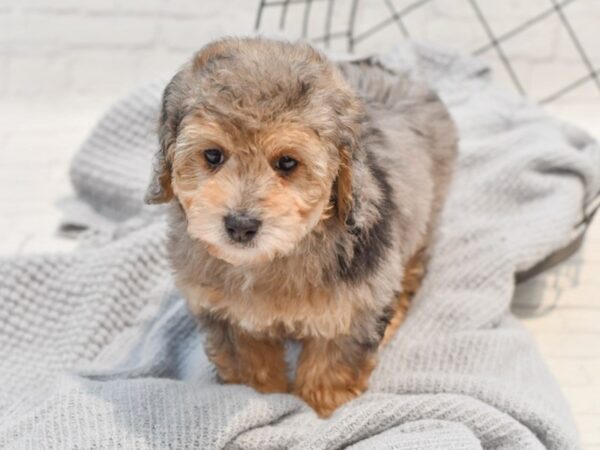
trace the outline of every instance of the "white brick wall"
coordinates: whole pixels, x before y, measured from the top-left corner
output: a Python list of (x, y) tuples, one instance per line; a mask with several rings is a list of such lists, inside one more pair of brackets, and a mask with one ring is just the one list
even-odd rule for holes
[(244, 34), (252, 31), (257, 2), (250, 0), (226, 0), (217, 2), (197, 0), (2, 0), (0, 7), (0, 98), (87, 96), (119, 95), (146, 81), (172, 74), (189, 55), (209, 40), (225, 34)]
[[(195, 50), (209, 40), (224, 34), (245, 34), (252, 31), (258, 0), (0, 0), (0, 98), (13, 97), (116, 96), (147, 80), (169, 75)], [(525, 38), (507, 44), (506, 48), (524, 85), (537, 97), (585, 73), (575, 49), (557, 17), (529, 29)], [(473, 50), (488, 40), (468, 0), (435, 0), (406, 17), (405, 23), (412, 35), (431, 40), (437, 40), (468, 51)], [(508, 30), (552, 5), (550, 0), (477, 0), (493, 29), (498, 33)], [(596, 0), (576, 0), (565, 9), (596, 65), (600, 65), (600, 2)], [(388, 15), (384, 0), (361, 0), (356, 27), (359, 33)], [(397, 26), (393, 24), (359, 46), (359, 50), (370, 51), (388, 47), (401, 36)], [(320, 34), (326, 2), (314, 2), (311, 34)], [(300, 31), (304, 6), (290, 6), (287, 30)], [(336, 2), (334, 29), (342, 29), (346, 26), (349, 9), (344, 7), (348, 0)], [(498, 79), (505, 82), (507, 78), (494, 52), (489, 52), (488, 57), (493, 66), (498, 68)], [(277, 24), (279, 11), (270, 9), (265, 15), (265, 26)], [(578, 102), (589, 98), (589, 93), (585, 88), (573, 95)], [(394, 5), (399, 10), (413, 2), (406, 0), (393, 0)]]

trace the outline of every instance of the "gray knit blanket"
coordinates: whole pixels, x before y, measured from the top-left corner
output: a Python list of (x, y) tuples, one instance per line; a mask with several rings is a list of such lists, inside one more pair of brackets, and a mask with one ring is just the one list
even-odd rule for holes
[(220, 385), (202, 349), (202, 336), (174, 287), (164, 251), (165, 222), (162, 211), (141, 205), (156, 145), (155, 126), (163, 83), (150, 84), (114, 106), (100, 122), (74, 160), (71, 173), (78, 200), (70, 203), (63, 232), (79, 232), (84, 242), (74, 253), (16, 257), (0, 261), (0, 448), (23, 449), (215, 449), (219, 448), (280, 449), (472, 449), (579, 448), (579, 441), (569, 409), (530, 336), (510, 312), (516, 274), (527, 272), (582, 234), (600, 189), (600, 148), (585, 133), (547, 117), (531, 102), (509, 96), (491, 84), (489, 71), (480, 61), (421, 44), (404, 44), (379, 59), (387, 68), (427, 80), (439, 93), (451, 111), (460, 132), (460, 155), (457, 173), (438, 230), (428, 273), (404, 324), (382, 354), (367, 392), (323, 420), (298, 398), (285, 394), (263, 395), (243, 385)]

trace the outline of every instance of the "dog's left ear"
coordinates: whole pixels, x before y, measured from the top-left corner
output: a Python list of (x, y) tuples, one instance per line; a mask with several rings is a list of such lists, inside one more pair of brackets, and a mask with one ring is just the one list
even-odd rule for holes
[[(360, 166), (363, 159), (363, 151), (361, 139), (362, 121), (364, 114), (360, 102), (346, 94), (345, 101), (337, 107), (339, 132), (337, 145), (339, 158), (339, 166), (335, 186), (336, 210), (339, 220), (346, 225), (352, 225), (356, 204), (355, 196), (362, 178), (356, 176), (356, 164)], [(337, 98), (344, 99), (342, 94)]]
[(159, 149), (154, 158), (151, 178), (144, 197), (144, 202), (147, 204), (157, 204), (169, 202), (173, 197), (173, 193), (171, 185), (171, 171), (170, 164), (167, 162), (162, 149)]
[(342, 223), (346, 223), (352, 210), (353, 202), (352, 166), (352, 161), (351, 148), (344, 146), (339, 151), (340, 161), (336, 184), (336, 205), (338, 218)]
[(335, 113), (333, 121), (336, 125), (335, 142), (338, 151), (339, 163), (335, 184), (335, 206), (338, 219), (345, 225), (352, 225), (354, 217), (353, 210), (355, 206), (355, 191), (360, 180), (355, 178), (355, 165), (358, 160), (362, 160), (361, 136), (365, 114), (364, 105), (351, 87), (347, 79), (350, 63), (342, 63), (337, 65), (333, 73), (336, 86), (328, 100)]

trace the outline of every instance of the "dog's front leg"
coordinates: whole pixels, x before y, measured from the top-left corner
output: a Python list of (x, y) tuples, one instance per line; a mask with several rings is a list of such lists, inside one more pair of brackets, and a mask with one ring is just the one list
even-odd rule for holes
[(367, 389), (369, 377), (376, 363), (376, 346), (362, 345), (351, 337), (341, 337), (337, 339), (309, 338), (303, 340), (303, 348), (299, 359), (294, 390), (295, 394), (301, 397), (322, 417), (328, 417), (337, 407), (359, 395)]
[(224, 320), (204, 319), (207, 331), (206, 352), (208, 357), (216, 366), (220, 379), (225, 383), (249, 385), (258, 391), (265, 393), (288, 392), (288, 385), (287, 370), (283, 343), (281, 340), (247, 332), (235, 325)]

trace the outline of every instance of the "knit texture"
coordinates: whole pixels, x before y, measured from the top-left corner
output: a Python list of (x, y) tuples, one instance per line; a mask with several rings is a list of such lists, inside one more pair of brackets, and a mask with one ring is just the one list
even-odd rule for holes
[(202, 349), (202, 333), (187, 312), (184, 301), (174, 288), (165, 250), (165, 222), (162, 209), (141, 206), (150, 171), (151, 155), (157, 149), (155, 129), (163, 83), (154, 83), (129, 96), (106, 114), (75, 158), (71, 173), (78, 198), (65, 221), (64, 231), (86, 229), (87, 243), (71, 254), (17, 257), (0, 262), (0, 448), (39, 449), (291, 448), (296, 449), (474, 449), (579, 448), (578, 437), (568, 407), (530, 336), (510, 313), (515, 274), (528, 269), (573, 240), (582, 231), (586, 208), (595, 200), (600, 189), (600, 148), (586, 134), (547, 117), (528, 101), (507, 95), (490, 84), (488, 69), (479, 61), (430, 46), (406, 43), (380, 58), (385, 67), (427, 80), (440, 93), (456, 122), (460, 133), (460, 154), (456, 176), (437, 231), (428, 273), (403, 326), (382, 353), (368, 391), (323, 421), (297, 397), (285, 394), (262, 395), (243, 385), (220, 385)]

